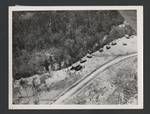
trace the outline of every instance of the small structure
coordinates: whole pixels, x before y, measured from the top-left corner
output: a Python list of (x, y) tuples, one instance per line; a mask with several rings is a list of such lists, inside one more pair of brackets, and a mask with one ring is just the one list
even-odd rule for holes
[(110, 49), (111, 48), (108, 44), (106, 47), (106, 49)]
[(92, 55), (87, 55), (87, 58), (92, 58)]
[(82, 66), (80, 65), (78, 65), (73, 68), (75, 69), (73, 70), (78, 71), (82, 69)]
[(123, 43), (124, 46), (128, 45), (126, 44), (128, 43)]
[(88, 60), (82, 60), (81, 58), (80, 63), (83, 63), (87, 61)]
[(83, 67), (81, 65), (76, 65), (78, 66), (73, 66), (69, 69), (72, 70), (78, 71), (81, 70)]
[(70, 70), (74, 70), (75, 68), (73, 65), (70, 69)]
[(116, 45), (117, 43), (116, 42), (112, 42), (111, 45)]

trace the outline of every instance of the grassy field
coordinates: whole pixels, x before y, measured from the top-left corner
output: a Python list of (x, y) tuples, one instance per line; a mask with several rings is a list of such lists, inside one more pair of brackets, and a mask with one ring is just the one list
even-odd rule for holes
[(73, 96), (64, 101), (64, 104), (106, 104), (137, 104), (137, 57), (133, 57), (128, 59), (127, 59), (116, 64), (108, 68), (93, 80), (85, 87), (83, 88)]

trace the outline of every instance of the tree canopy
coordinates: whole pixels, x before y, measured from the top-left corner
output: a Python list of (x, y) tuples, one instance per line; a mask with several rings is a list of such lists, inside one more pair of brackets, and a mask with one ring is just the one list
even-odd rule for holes
[[(13, 65), (14, 75), (13, 73), (14, 78), (18, 78), (18, 75), (23, 76), (26, 74), (29, 76), (35, 73), (39, 73), (41, 70), (41, 64), (43, 64), (46, 59), (50, 59), (45, 55), (53, 56), (52, 63), (57, 62), (61, 68), (66, 67), (80, 59), (81, 57), (85, 56), (88, 50), (96, 51), (95, 45), (97, 42), (100, 48), (103, 44), (102, 40), (105, 35), (111, 34), (113, 36), (107, 38), (111, 39), (116, 38), (116, 31), (117, 33), (115, 26), (123, 23), (124, 19), (118, 11), (108, 11), (110, 10), (105, 11), (100, 11), (38, 11), (40, 12), (34, 11), (25, 11), (27, 12), (21, 11), (17, 12), (17, 11), (13, 12)], [(64, 61), (64, 66), (60, 64)], [(115, 30), (111, 30), (114, 26)]]

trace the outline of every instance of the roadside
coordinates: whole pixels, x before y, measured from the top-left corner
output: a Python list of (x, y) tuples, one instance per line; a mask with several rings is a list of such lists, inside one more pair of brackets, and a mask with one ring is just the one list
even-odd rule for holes
[[(95, 104), (93, 105), (99, 104), (103, 104), (101, 105), (108, 104), (137, 104), (137, 55), (135, 54), (132, 55), (127, 57), (121, 60), (116, 62), (115, 60), (111, 62), (115, 62), (114, 64), (110, 65), (105, 69), (102, 71), (97, 72), (99, 73), (93, 73), (96, 74), (92, 76), (91, 80), (86, 80), (86, 83), (78, 84), (81, 85), (71, 90), (55, 102), (57, 103), (55, 104)], [(99, 70), (103, 69), (103, 67), (99, 69)]]
[[(66, 93), (66, 91), (70, 90), (71, 87), (80, 81), (80, 80), (85, 78), (93, 72), (105, 64), (108, 63), (113, 60), (117, 57), (119, 56), (126, 55), (137, 52), (136, 45), (136, 36), (135, 36), (128, 37), (124, 37), (119, 39), (115, 41), (116, 43), (116, 45), (111, 45), (111, 43), (110, 42), (110, 47), (108, 50), (105, 45), (102, 52), (98, 51), (94, 53), (90, 54), (91, 58), (88, 58), (88, 55), (82, 58), (82, 60), (86, 60), (87, 61), (83, 63), (79, 63), (82, 61), (79, 61), (71, 66), (81, 65), (82, 67), (82, 69), (78, 71), (73, 70), (69, 70), (72, 68), (70, 67), (57, 71), (53, 72), (53, 76), (52, 77), (48, 77), (48, 74), (38, 75), (33, 76), (29, 78), (19, 80), (15, 81), (14, 86), (15, 91), (16, 91), (14, 96), (13, 94), (14, 99), (14, 103), (27, 104), (36, 104), (34, 103), (41, 104), (51, 104), (57, 100), (58, 98)], [(32, 87), (32, 83), (35, 78), (38, 84), (38, 88), (36, 89)], [(25, 80), (26, 84), (25, 83), (25, 87), (20, 86), (20, 82), (21, 80)], [(123, 44), (126, 43), (126, 45)]]

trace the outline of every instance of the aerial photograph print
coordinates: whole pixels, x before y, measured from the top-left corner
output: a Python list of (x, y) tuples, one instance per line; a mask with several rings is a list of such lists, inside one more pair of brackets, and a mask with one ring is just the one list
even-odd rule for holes
[(9, 8), (9, 81), (8, 79), (9, 86), (9, 109), (142, 109), (143, 107), (143, 38), (143, 17), (142, 6), (119, 6), (121, 7), (115, 6), (82, 6), (56, 6), (13, 6)]

